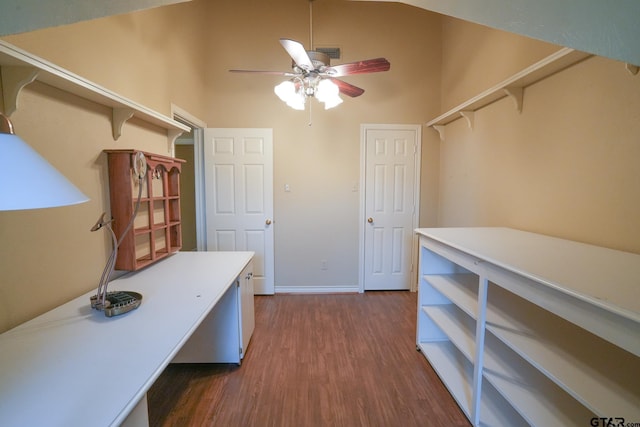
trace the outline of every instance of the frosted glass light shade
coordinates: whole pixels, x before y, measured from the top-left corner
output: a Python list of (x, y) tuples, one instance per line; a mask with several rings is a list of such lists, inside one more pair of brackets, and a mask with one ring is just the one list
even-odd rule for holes
[(315, 96), (318, 100), (322, 102), (326, 102), (326, 100), (330, 99), (339, 95), (339, 89), (336, 84), (329, 80), (323, 79), (317, 85), (315, 92)]
[(288, 80), (281, 83), (274, 87), (274, 91), (278, 97), (290, 107), (297, 110), (304, 110), (305, 98), (304, 94), (300, 91), (297, 91), (295, 83), (289, 80)]
[(274, 92), (282, 101), (286, 103), (291, 97), (295, 96), (295, 84), (288, 80), (282, 82), (274, 87)]
[(88, 201), (87, 197), (50, 164), (34, 150), (17, 136), (9, 133), (0, 133), (0, 151), (3, 161), (0, 167), (0, 210), (11, 210), (34, 209), (78, 204)]
[(335, 107), (343, 102), (339, 95), (339, 88), (336, 84), (329, 80), (321, 80), (318, 84), (315, 92), (315, 96), (319, 101), (324, 103), (325, 109), (329, 109)]

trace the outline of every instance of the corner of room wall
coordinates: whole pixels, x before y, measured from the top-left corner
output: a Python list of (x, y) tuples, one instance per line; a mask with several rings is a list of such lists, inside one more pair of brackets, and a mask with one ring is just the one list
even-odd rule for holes
[(443, 33), (443, 51), (442, 58), (441, 111), (446, 111), (475, 96), (561, 48), (555, 45), (450, 17), (443, 17), (442, 29)]
[(626, 71), (623, 63), (600, 57), (592, 57), (526, 88), (522, 113), (518, 113), (506, 97), (476, 112), (474, 129), (469, 129), (462, 119), (451, 123), (446, 128), (446, 141), (442, 143), (440, 226), (506, 226), (631, 252), (640, 253), (640, 230), (636, 224), (640, 213), (640, 200), (637, 196), (640, 185), (640, 169), (636, 166), (640, 155), (640, 79)]

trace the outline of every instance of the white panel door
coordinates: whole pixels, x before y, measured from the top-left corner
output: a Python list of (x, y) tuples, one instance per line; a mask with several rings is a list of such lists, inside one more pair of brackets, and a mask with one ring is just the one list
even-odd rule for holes
[(412, 268), (414, 229), (417, 225), (417, 168), (419, 136), (419, 129), (364, 127), (364, 165), (365, 169), (364, 218), (364, 290), (388, 290), (411, 289)]
[(220, 251), (254, 251), (253, 268), (254, 290), (256, 294), (274, 294), (273, 185), (273, 145), (271, 129), (215, 129), (205, 129), (204, 135), (205, 189), (207, 250)]

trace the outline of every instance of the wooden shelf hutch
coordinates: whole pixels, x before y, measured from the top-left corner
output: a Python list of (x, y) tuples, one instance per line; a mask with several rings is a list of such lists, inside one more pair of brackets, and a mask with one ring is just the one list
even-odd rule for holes
[(131, 230), (122, 238), (122, 234), (133, 215), (139, 192), (139, 181), (134, 172), (133, 163), (136, 154), (139, 150), (124, 149), (120, 150), (104, 150), (108, 156), (111, 212), (114, 219), (113, 228), (118, 238), (122, 240), (118, 253), (115, 268), (119, 270), (134, 271), (145, 267), (181, 249), (180, 180), (181, 165), (186, 161), (180, 159), (144, 152), (147, 164), (146, 177), (142, 184), (142, 194), (139, 208)]

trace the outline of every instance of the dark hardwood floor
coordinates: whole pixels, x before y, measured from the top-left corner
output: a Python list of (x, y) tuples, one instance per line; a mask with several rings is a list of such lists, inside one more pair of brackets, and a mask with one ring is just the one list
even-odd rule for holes
[(416, 294), (403, 291), (390, 292), (367, 292), (362, 294), (296, 295), (257, 296), (255, 300), (256, 314), (256, 328), (242, 365), (170, 365), (148, 392), (150, 425), (155, 426), (226, 426), (469, 426), (468, 422), (424, 357), (415, 348)]

